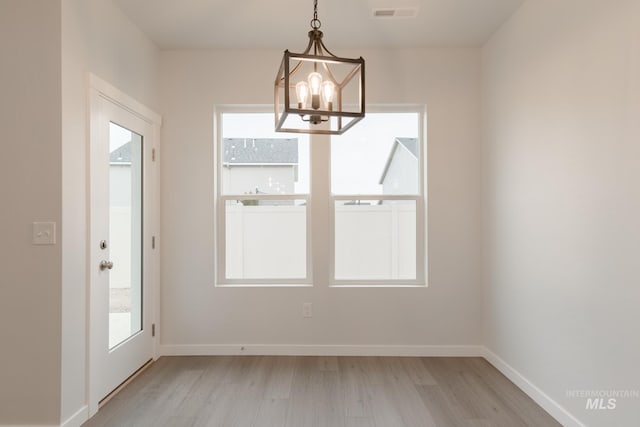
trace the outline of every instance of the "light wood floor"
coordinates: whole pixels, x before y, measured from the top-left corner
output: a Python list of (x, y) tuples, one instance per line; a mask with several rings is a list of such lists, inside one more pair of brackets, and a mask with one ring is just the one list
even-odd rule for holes
[(110, 400), (85, 426), (150, 426), (299, 427), (423, 427), (430, 426), (478, 427), (561, 426), (556, 421), (482, 358), (320, 357), (289, 357), (244, 356), (240, 357), (162, 357)]

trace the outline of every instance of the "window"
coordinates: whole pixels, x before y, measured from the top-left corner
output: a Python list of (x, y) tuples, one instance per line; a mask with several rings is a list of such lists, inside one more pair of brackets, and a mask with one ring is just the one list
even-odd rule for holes
[(217, 240), (219, 283), (236, 284), (310, 284), (309, 243), (309, 212), (307, 208), (310, 200), (309, 183), (309, 142), (307, 137), (273, 132), (273, 115), (229, 110), (218, 114), (219, 132), (217, 157), (218, 219)]
[(331, 137), (331, 201), (333, 208), (333, 284), (388, 284), (393, 282), (416, 283), (423, 274), (422, 249), (423, 239), (417, 239), (418, 234), (423, 234), (423, 200), (422, 193), (420, 113), (416, 111), (370, 112), (362, 122), (343, 135)]
[(341, 136), (274, 133), (273, 114), (267, 109), (261, 112), (255, 108), (223, 107), (216, 112), (216, 204), (217, 285), (311, 285), (315, 282), (339, 286), (371, 286), (424, 285), (426, 276), (425, 243), (424, 160), (424, 110), (416, 107), (386, 108), (368, 113), (364, 120)]

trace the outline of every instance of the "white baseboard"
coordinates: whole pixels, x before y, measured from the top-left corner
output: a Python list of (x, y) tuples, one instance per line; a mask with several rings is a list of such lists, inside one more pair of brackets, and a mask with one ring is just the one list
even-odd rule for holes
[(89, 414), (88, 406), (85, 405), (61, 424), (61, 427), (80, 427), (84, 422), (88, 420)]
[(476, 345), (387, 345), (254, 345), (228, 344), (230, 345), (160, 345), (160, 352), (161, 356), (180, 356), (197, 355), (201, 356), (230, 355), (260, 355), (303, 356), (402, 356), (425, 357), (484, 357), (484, 347)]
[[(83, 406), (74, 414), (61, 424), (59, 427), (76, 427), (80, 427), (84, 422), (88, 420), (88, 406)], [(18, 425), (14, 425), (0, 424), (0, 427), (58, 427), (58, 426), (54, 424), (49, 425), (24, 425), (22, 424)]]
[(576, 418), (562, 406), (550, 397), (520, 373), (487, 348), (484, 348), (484, 358), (499, 371), (503, 374), (553, 417), (565, 427), (586, 427)]

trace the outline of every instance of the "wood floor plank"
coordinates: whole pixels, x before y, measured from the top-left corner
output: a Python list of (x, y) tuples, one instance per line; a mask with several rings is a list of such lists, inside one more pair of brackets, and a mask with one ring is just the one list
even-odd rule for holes
[(319, 358), (318, 356), (319, 369), (322, 371), (338, 371), (338, 357), (334, 356), (320, 356)]
[(235, 398), (234, 403), (224, 419), (224, 425), (231, 427), (244, 427), (251, 426), (256, 419), (260, 405), (262, 402), (266, 385), (268, 373), (267, 369), (270, 359), (263, 356), (247, 357), (246, 375), (240, 376), (234, 384), (235, 388), (233, 394)]
[(314, 387), (313, 382), (318, 379), (316, 375), (317, 369), (317, 358), (313, 357), (301, 357), (297, 359), (292, 385), (290, 403), (284, 425), (288, 427), (314, 427), (313, 419), (314, 403)]
[(482, 358), (325, 357), (225, 356), (215, 357), (162, 357), (120, 391), (86, 423), (85, 427), (167, 426), (178, 427), (495, 427), (556, 427), (561, 426), (532, 400)]
[(385, 385), (379, 384), (375, 384), (371, 386), (372, 402), (372, 417), (376, 426), (391, 426), (406, 427), (398, 408), (395, 406), (394, 399), (391, 392)]
[(395, 407), (398, 408), (404, 425), (408, 427), (436, 427), (436, 424), (427, 407), (425, 406), (421, 396), (409, 372), (406, 368), (406, 362), (404, 358), (396, 357), (388, 357), (379, 359), (387, 378), (387, 387), (390, 393)]
[(196, 421), (196, 417), (189, 417), (171, 416), (162, 422), (159, 426), (168, 427), (193, 427)]
[(423, 362), (432, 374), (437, 383), (441, 388), (449, 403), (463, 419), (487, 419), (491, 415), (484, 405), (468, 387), (463, 378), (462, 373), (453, 358), (423, 358)]
[(345, 415), (344, 402), (341, 395), (341, 379), (338, 371), (321, 371), (317, 373), (317, 379), (315, 383), (314, 402), (314, 425), (320, 426), (344, 427), (345, 421)]
[(375, 385), (384, 385), (386, 382), (386, 378), (384, 372), (380, 366), (380, 357), (359, 357), (359, 362), (361, 366), (365, 376), (365, 384), (372, 386)]
[(341, 374), (342, 384), (342, 395), (346, 417), (357, 418), (367, 418), (370, 423), (370, 418), (372, 414), (371, 403), (371, 394), (366, 384), (366, 376), (362, 363), (363, 359), (356, 357), (344, 357), (339, 359), (339, 370)]
[[(194, 383), (182, 402), (176, 410), (176, 416), (190, 416), (202, 413), (208, 405), (215, 400), (215, 396), (222, 384), (232, 359), (231, 357), (217, 357), (215, 358), (204, 358), (205, 363), (203, 367), (203, 372)], [(199, 418), (196, 415), (196, 424)]]
[(226, 426), (225, 422), (233, 422), (233, 413), (237, 410), (236, 403), (239, 398), (240, 388), (237, 383), (222, 383), (217, 390), (211, 402), (207, 403), (197, 414), (197, 420), (195, 424), (196, 427), (222, 427)]
[(289, 399), (284, 399), (267, 398), (262, 400), (258, 413), (251, 427), (281, 427), (286, 416), (289, 405)]
[(451, 401), (441, 387), (432, 385), (427, 385), (423, 386), (416, 386), (425, 405), (430, 412), (434, 421), (438, 426), (459, 427), (468, 427), (468, 422), (458, 410), (458, 406)]
[(367, 417), (355, 417), (347, 416), (345, 419), (345, 427), (374, 427), (375, 425), (371, 419)]
[(271, 363), (270, 371), (268, 375), (265, 396), (266, 398), (277, 399), (286, 399), (290, 398), (296, 363), (296, 358), (291, 356), (285, 357), (272, 357), (269, 359)]
[(401, 360), (402, 365), (412, 380), (416, 385), (436, 385), (437, 383), (425, 365), (419, 358), (413, 357), (402, 357)]
[(468, 399), (476, 404), (476, 407), (482, 407), (486, 414), (479, 419), (490, 419), (496, 427), (526, 427), (527, 425), (509, 406), (504, 404), (497, 396), (493, 390), (487, 388), (475, 371), (469, 368), (463, 359), (455, 360), (455, 365), (458, 370), (458, 375), (465, 386), (468, 394)]

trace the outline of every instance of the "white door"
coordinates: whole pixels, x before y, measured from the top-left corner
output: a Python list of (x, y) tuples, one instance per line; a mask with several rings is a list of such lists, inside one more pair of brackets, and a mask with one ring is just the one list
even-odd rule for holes
[(152, 311), (154, 242), (152, 209), (155, 179), (153, 160), (154, 129), (153, 122), (100, 91), (91, 89), (90, 177), (90, 261), (90, 413), (95, 413), (100, 402), (134, 373), (153, 358), (153, 338)]

